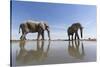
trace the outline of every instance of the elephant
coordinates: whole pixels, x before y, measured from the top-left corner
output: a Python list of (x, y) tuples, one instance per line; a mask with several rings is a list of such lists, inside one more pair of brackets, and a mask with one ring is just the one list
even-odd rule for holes
[[(23, 64), (29, 64), (27, 63), (33, 64), (33, 61), (39, 61), (37, 62), (43, 61), (48, 57), (48, 53), (50, 49), (50, 41), (48, 41), (48, 45), (45, 45), (45, 41), (41, 40), (42, 41), (38, 40), (34, 42), (37, 43), (35, 45), (37, 46), (33, 46), (36, 48), (29, 49), (28, 50), (26, 46), (27, 44), (28, 46), (27, 41), (23, 40), (20, 40), (19, 47), (20, 48), (17, 53), (16, 56), (16, 62), (19, 62)], [(44, 47), (47, 46), (46, 48)], [(32, 45), (33, 45), (33, 44), (32, 43)]]
[(74, 40), (76, 41), (69, 41), (68, 50), (69, 55), (77, 59), (81, 59), (84, 58), (85, 54), (83, 43), (81, 41), (81, 45), (79, 40)]
[(73, 36), (75, 33), (75, 41), (77, 37), (78, 41), (80, 39), (78, 33), (78, 31), (80, 28), (81, 38), (83, 37), (83, 28), (81, 24), (79, 23), (75, 23), (71, 25), (67, 30), (68, 36), (70, 41), (70, 36), (72, 36), (71, 40), (72, 39), (73, 41)]
[(22, 36), (21, 34), (20, 40), (26, 40), (26, 34), (31, 33), (38, 33), (37, 38), (38, 41), (41, 34), (42, 38), (43, 41), (44, 39), (44, 31), (46, 30), (47, 31), (49, 40), (50, 40), (50, 32), (49, 25), (43, 21), (36, 21), (32, 20), (28, 20), (26, 21), (25, 22), (20, 24), (19, 29), (19, 34), (20, 32), (20, 28), (22, 31)]

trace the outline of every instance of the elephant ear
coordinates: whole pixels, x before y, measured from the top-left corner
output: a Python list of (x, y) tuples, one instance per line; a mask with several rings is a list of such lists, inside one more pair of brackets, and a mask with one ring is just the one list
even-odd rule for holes
[(42, 29), (41, 28), (41, 24), (39, 22), (38, 24), (38, 30)]
[(39, 31), (45, 30), (45, 25), (43, 23), (39, 23), (38, 26)]
[(49, 29), (49, 25), (45, 22), (44, 21), (45, 29)]

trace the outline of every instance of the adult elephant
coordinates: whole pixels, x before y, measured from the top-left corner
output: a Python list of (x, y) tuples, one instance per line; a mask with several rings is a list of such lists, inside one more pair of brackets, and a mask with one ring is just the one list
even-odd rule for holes
[(25, 23), (20, 24), (19, 29), (19, 34), (20, 32), (20, 28), (22, 30), (22, 34), (20, 38), (22, 40), (26, 40), (26, 34), (31, 33), (38, 33), (37, 38), (38, 41), (41, 34), (43, 41), (44, 39), (44, 31), (46, 30), (48, 34), (49, 39), (50, 41), (50, 32), (48, 24), (46, 24), (46, 23), (42, 21), (38, 21), (28, 20), (29, 21), (25, 21)]
[(81, 24), (79, 23), (75, 23), (73, 24), (69, 27), (67, 31), (69, 39), (70, 41), (70, 36), (72, 36), (72, 40), (73, 40), (73, 36), (75, 33), (75, 41), (77, 37), (78, 41), (80, 39), (79, 36), (78, 31), (80, 28), (81, 39), (83, 36), (83, 28)]

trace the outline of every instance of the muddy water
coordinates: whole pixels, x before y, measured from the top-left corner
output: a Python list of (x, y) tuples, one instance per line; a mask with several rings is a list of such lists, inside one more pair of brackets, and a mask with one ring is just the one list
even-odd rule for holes
[(92, 62), (96, 61), (96, 45), (97, 47), (96, 41), (72, 41), (74, 42), (70, 41), (15, 41), (17, 42), (13, 41), (11, 43), (12, 47), (11, 45), (12, 52), (11, 50), (12, 54), (12, 65), (15, 66), (19, 66), (34, 65), (49, 64), (67, 63), (85, 62)]

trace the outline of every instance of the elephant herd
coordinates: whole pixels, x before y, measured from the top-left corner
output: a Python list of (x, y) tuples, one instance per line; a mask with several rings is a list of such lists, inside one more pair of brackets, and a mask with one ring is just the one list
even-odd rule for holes
[[(26, 40), (26, 35), (29, 33), (38, 33), (37, 38), (38, 41), (41, 35), (42, 36), (42, 40), (44, 40), (44, 31), (47, 31), (49, 40), (50, 40), (50, 28), (48, 24), (46, 22), (42, 21), (26, 20), (28, 21), (25, 21), (25, 23), (21, 23), (19, 27), (19, 34), (20, 32), (20, 28), (22, 32), (21, 38), (20, 36), (20, 40)], [(67, 32), (69, 40), (71, 40), (76, 39), (74, 40), (79, 39), (77, 40), (81, 39), (79, 37), (78, 30), (80, 29), (81, 38), (82, 38), (83, 30), (83, 29), (82, 25), (78, 22), (77, 23), (73, 23), (67, 30)], [(74, 35), (74, 39), (73, 37)], [(70, 39), (70, 37), (71, 37), (71, 38)]]

